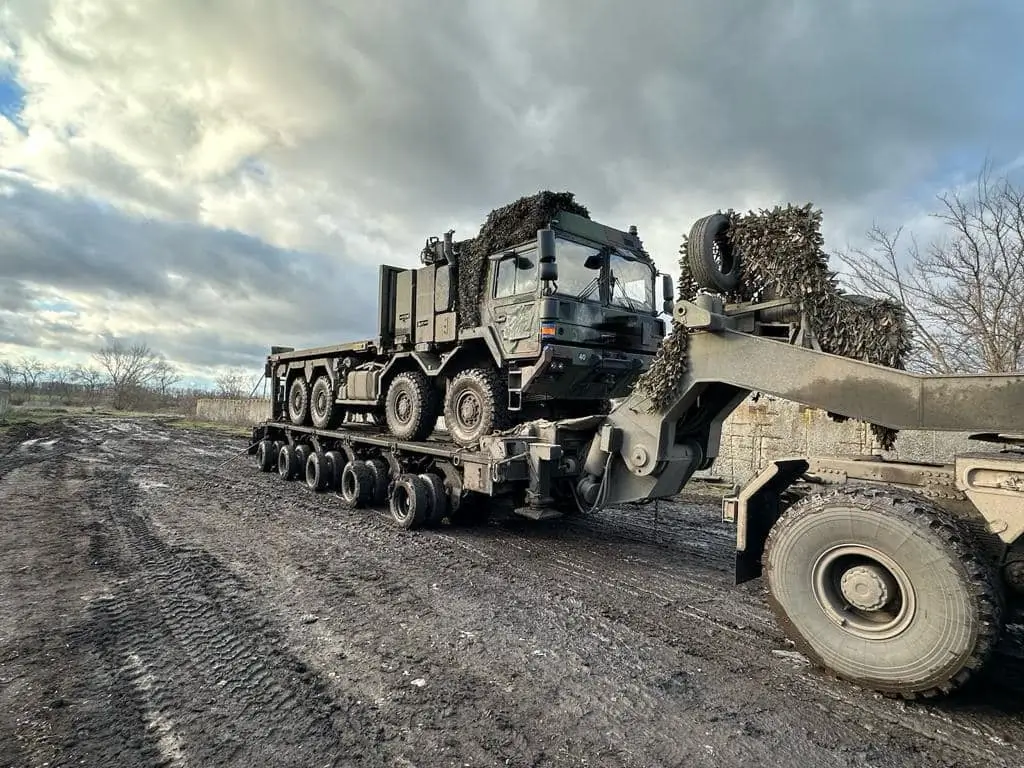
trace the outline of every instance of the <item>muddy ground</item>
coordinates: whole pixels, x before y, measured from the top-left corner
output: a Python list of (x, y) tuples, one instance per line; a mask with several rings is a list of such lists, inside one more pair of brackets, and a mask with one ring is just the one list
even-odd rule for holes
[(760, 581), (737, 588), (731, 583), (731, 532), (712, 503), (625, 507), (567, 523), (495, 522), (484, 526), (409, 533), (397, 530), (382, 512), (345, 513), (334, 499), (256, 471), (244, 458), (218, 469), (245, 441), (137, 420), (84, 418), (0, 435), (0, 766), (752, 766), (1008, 766), (1024, 764), (1021, 646), (1010, 637), (987, 677), (971, 691), (941, 703), (907, 704), (875, 696), (818, 674), (793, 652), (765, 609)]

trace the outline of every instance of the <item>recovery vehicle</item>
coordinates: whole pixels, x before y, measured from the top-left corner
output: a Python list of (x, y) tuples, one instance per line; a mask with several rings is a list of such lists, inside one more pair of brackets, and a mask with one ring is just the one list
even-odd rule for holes
[[(673, 396), (658, 405), (638, 387), (604, 413), (526, 421), (483, 436), (470, 448), (437, 429), (425, 439), (402, 439), (371, 423), (333, 428), (293, 423), (281, 414), (254, 426), (250, 449), (260, 470), (303, 480), (315, 491), (332, 490), (347, 509), (386, 506), (399, 526), (410, 529), (472, 519), (500, 506), (534, 519), (677, 495), (698, 470), (710, 468), (718, 454), (724, 419), (753, 392), (763, 393), (854, 419), (900, 430), (969, 431), (995, 447), (955, 456), (944, 464), (886, 460), (880, 456), (781, 456), (723, 504), (723, 519), (736, 525), (736, 583), (764, 577), (769, 603), (785, 632), (810, 660), (839, 677), (885, 694), (910, 698), (949, 693), (986, 665), (1024, 588), (1024, 375), (924, 376), (823, 352), (809, 340), (799, 297), (755, 303), (727, 304), (712, 292), (671, 304), (678, 333), (688, 334), (687, 369)], [(711, 248), (696, 247), (688, 255), (711, 289), (729, 281)], [(267, 361), (276, 404), (287, 382), (277, 353)], [(543, 330), (535, 324), (529, 332), (540, 359), (553, 362)], [(540, 232), (538, 249), (543, 263), (550, 234)]]

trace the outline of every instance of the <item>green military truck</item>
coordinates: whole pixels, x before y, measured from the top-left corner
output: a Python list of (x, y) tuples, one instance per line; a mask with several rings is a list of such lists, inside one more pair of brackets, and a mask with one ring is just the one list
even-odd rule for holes
[[(483, 244), (478, 241), (453, 242), (452, 233), (427, 239), (418, 269), (380, 266), (378, 332), (375, 338), (310, 349), (272, 347), (264, 373), (272, 382), (273, 420), (325, 429), (338, 428), (344, 421), (374, 421), (399, 440), (422, 441), (434, 432), (441, 415), (451, 440), (462, 446), (476, 446), (482, 437), (522, 422), (606, 413), (611, 399), (625, 397), (658, 350), (667, 329), (661, 311), (671, 312), (673, 288), (669, 275), (661, 275), (662, 304), (655, 303), (659, 273), (632, 226), (625, 232), (593, 221), (570, 203), (541, 217), (520, 216), (512, 230)], [(488, 243), (495, 250), (481, 252)]]

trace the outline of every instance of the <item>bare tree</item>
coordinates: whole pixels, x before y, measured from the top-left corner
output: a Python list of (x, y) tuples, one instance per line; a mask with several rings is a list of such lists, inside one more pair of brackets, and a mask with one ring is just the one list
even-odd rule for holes
[(835, 255), (849, 270), (848, 282), (855, 291), (891, 298), (905, 306), (915, 345), (907, 368), (931, 373), (997, 373), (1019, 371), (1024, 364), (1024, 191), (1005, 178), (993, 180), (988, 165), (981, 172), (971, 195), (955, 192), (939, 195), (940, 209), (934, 216), (942, 223), (946, 235), (921, 248), (912, 236), (904, 247), (902, 228), (890, 233), (875, 225), (868, 234), (871, 248)]
[(104, 373), (95, 367), (78, 365), (73, 369), (72, 380), (84, 389), (88, 393), (94, 393), (100, 386), (104, 377)]
[(18, 374), (21, 378), (25, 392), (28, 394), (34, 393), (40, 379), (46, 371), (46, 366), (42, 361), (35, 357), (31, 356), (23, 356), (18, 360), (17, 369)]
[(155, 365), (155, 371), (153, 381), (153, 385), (157, 392), (162, 396), (166, 396), (171, 388), (181, 380), (181, 373), (170, 363), (164, 359), (159, 359)]
[(18, 374), (18, 368), (14, 363), (6, 359), (0, 360), (0, 382), (7, 390), (13, 390), (15, 380)]
[(72, 366), (62, 365), (58, 365), (51, 368), (48, 373), (48, 377), (52, 392), (56, 393), (59, 397), (66, 399), (70, 397), (72, 388), (75, 378), (75, 370)]
[(134, 402), (144, 389), (152, 383), (157, 375), (157, 366), (162, 360), (146, 343), (137, 343), (127, 346), (115, 339), (94, 355), (101, 368), (106, 372), (114, 397), (114, 408), (121, 409)]
[(242, 397), (248, 393), (246, 386), (247, 376), (244, 371), (237, 369), (232, 369), (217, 376), (214, 382), (216, 393), (219, 397), (232, 398)]

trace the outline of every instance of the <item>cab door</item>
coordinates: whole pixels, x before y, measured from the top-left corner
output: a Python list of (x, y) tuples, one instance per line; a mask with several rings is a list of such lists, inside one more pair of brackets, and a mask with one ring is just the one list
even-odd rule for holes
[(484, 317), (493, 330), (505, 358), (530, 357), (536, 356), (540, 352), (538, 306), (539, 288), (537, 248), (532, 246), (494, 255), (489, 261)]

